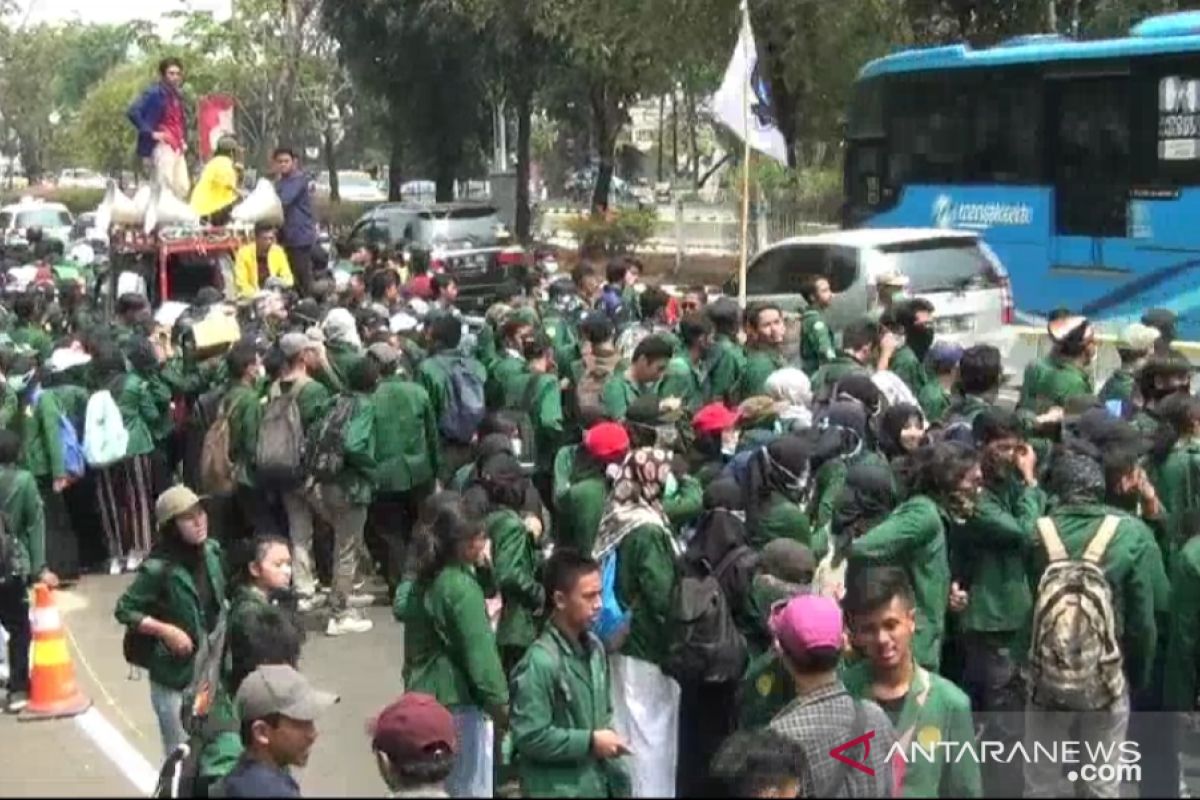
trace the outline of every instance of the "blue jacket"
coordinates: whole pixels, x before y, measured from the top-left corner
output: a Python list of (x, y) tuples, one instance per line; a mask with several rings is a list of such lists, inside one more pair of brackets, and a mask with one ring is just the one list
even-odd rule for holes
[[(153, 133), (157, 130), (165, 111), (170, 88), (160, 81), (150, 86), (128, 109), (127, 117), (138, 131), (137, 156), (144, 158), (152, 156), (156, 143), (153, 138)], [(184, 127), (185, 133), (188, 129), (187, 110), (181, 99)]]
[(280, 243), (286, 247), (305, 247), (313, 245), (316, 240), (316, 233), (311, 194), (309, 190), (311, 178), (297, 169), (290, 175), (276, 180), (275, 188), (284, 209), (284, 224), (281, 231)]

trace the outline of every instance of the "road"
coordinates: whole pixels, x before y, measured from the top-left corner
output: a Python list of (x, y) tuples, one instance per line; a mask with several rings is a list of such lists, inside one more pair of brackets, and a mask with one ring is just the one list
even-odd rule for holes
[[(112, 617), (112, 608), (131, 577), (87, 576), (73, 589), (59, 593), (79, 684), (94, 702), (94, 710), (81, 718), (40, 722), (18, 722), (15, 717), (0, 715), (0, 797), (118, 797), (149, 794), (138, 784), (157, 773), (162, 754), (145, 678), (133, 682), (122, 656), (122, 630)], [(383, 796), (383, 789), (370, 752), (366, 726), (373, 715), (402, 691), (403, 631), (385, 607), (368, 610), (376, 626), (370, 633), (332, 639), (313, 629), (303, 650), (302, 670), (315, 686), (337, 692), (342, 700), (319, 723), (320, 736), (307, 768), (296, 773), (304, 796)], [(122, 739), (132, 746), (130, 753), (122, 753)]]

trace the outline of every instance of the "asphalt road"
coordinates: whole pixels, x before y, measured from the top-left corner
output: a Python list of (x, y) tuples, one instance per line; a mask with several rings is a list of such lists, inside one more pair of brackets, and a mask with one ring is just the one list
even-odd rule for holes
[[(59, 593), (78, 681), (95, 705), (86, 718), (22, 723), (0, 714), (0, 797), (115, 797), (139, 795), (136, 769), (133, 780), (97, 742), (100, 738), (112, 750), (123, 737), (141, 757), (142, 780), (147, 766), (156, 772), (163, 758), (145, 679), (132, 680), (121, 653), (122, 630), (112, 617), (112, 608), (130, 577), (88, 576), (74, 589)], [(368, 611), (376, 626), (371, 632), (332, 639), (311, 630), (303, 652), (302, 670), (315, 686), (337, 692), (342, 700), (318, 723), (320, 733), (308, 766), (296, 773), (304, 796), (385, 796), (371, 755), (365, 726), (373, 715), (402, 691), (403, 632), (387, 608), (377, 607)], [(89, 736), (84, 727), (100, 733)], [(108, 724), (119, 736), (108, 733)]]

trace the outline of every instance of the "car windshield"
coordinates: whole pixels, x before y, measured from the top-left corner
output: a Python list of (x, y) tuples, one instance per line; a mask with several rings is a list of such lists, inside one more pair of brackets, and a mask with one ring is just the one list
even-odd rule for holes
[(924, 293), (942, 291), (959, 291), (969, 288), (988, 288), (998, 286), (1001, 277), (974, 240), (948, 239), (931, 239), (880, 246), (879, 250), (887, 256), (888, 268), (899, 272), (909, 278), (909, 292)]
[(496, 244), (499, 220), (495, 209), (488, 207), (473, 208), (435, 209), (421, 212), (418, 216), (419, 223), (416, 227), (416, 239), (419, 243), (428, 244), (468, 243), (474, 246), (483, 246)]
[(368, 174), (364, 173), (339, 173), (338, 178), (341, 186), (358, 188), (367, 187), (374, 188), (375, 184)]
[(39, 209), (30, 211), (22, 211), (17, 214), (15, 226), (19, 228), (38, 227), (60, 227), (72, 225), (72, 220), (68, 212), (55, 209)]

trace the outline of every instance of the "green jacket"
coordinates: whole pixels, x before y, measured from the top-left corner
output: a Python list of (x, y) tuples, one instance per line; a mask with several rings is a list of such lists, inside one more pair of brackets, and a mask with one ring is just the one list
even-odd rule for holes
[(1035, 400), (1042, 387), (1047, 375), (1052, 372), (1054, 363), (1051, 357), (1046, 356), (1039, 358), (1028, 364), (1024, 371), (1018, 406), (1019, 408), (1031, 411), (1035, 409)]
[(758, 524), (747, 530), (747, 544), (759, 551), (772, 540), (779, 538), (791, 539), (811, 547), (811, 530), (808, 517), (804, 509), (778, 492), (773, 492), (763, 505), (763, 513), (758, 519)]
[(951, 522), (948, 536), (953, 574), (969, 592), (969, 602), (960, 619), (961, 630), (970, 632), (1011, 633), (1018, 631), (1027, 624), (1032, 612), (1032, 594), (1027, 578), (1027, 560), (1037, 542), (1036, 521), (1045, 513), (1047, 502), (1045, 492), (1039, 488), (1027, 486), (1017, 478), (1009, 478), (997, 486), (989, 486), (982, 493), (972, 516), (964, 522)]
[(1196, 531), (1195, 527), (1200, 518), (1200, 440), (1180, 440), (1163, 461), (1149, 470), (1151, 478), (1164, 509), (1165, 521), (1165, 540), (1160, 542), (1165, 562), (1169, 565), (1175, 553)]
[(542, 330), (553, 346), (555, 357), (555, 362), (560, 368), (561, 377), (567, 377), (566, 370), (573, 361), (581, 356), (578, 331), (576, 325), (553, 309), (548, 308), (541, 313)]
[(746, 356), (742, 346), (728, 336), (721, 334), (716, 337), (713, 345), (709, 351), (706, 362), (704, 394), (706, 403), (735, 397), (746, 365)]
[(840, 354), (832, 360), (822, 365), (812, 377), (812, 393), (816, 396), (833, 387), (842, 377), (854, 372), (870, 373), (869, 369), (861, 364), (856, 360), (845, 354)]
[(579, 445), (563, 445), (554, 455), (552, 471), (553, 475), (553, 497), (556, 508), (571, 486), (574, 479), (573, 474)]
[(558, 379), (555, 375), (524, 372), (510, 377), (505, 383), (500, 407), (515, 412), (528, 414), (532, 426), (535, 439), (533, 443), (537, 474), (552, 474), (554, 459), (564, 438), (564, 427), (565, 419)]
[(951, 395), (936, 378), (931, 377), (923, 386), (917, 396), (918, 402), (927, 420), (931, 424), (941, 422), (945, 417), (951, 405), (952, 399)]
[[(77, 421), (83, 418), (89, 396), (88, 391), (78, 386), (62, 385), (45, 389), (40, 394), (36, 403), (24, 406), (21, 421), (22, 455), (22, 465), (38, 478), (62, 478), (67, 476), (61, 440), (59, 434), (59, 417), (64, 414)], [(82, 437), (83, 430), (79, 427), (76, 432)]]
[(700, 518), (703, 512), (703, 498), (704, 486), (694, 476), (686, 475), (677, 480), (678, 490), (670, 497), (664, 498), (662, 502), (663, 510), (674, 530), (679, 532)]
[(592, 732), (613, 727), (608, 661), (602, 644), (589, 632), (584, 643), (568, 639), (556, 626), (548, 624), (514, 670), (511, 729), (518, 777), (524, 797), (630, 797), (629, 779), (619, 760), (600, 761), (592, 755)]
[(1200, 615), (1200, 537), (1193, 536), (1184, 543), (1171, 564), (1170, 583), (1170, 597), (1171, 605), (1166, 646), (1164, 681), (1165, 710), (1191, 712), (1195, 709), (1200, 681), (1197, 676), (1200, 669), (1200, 628), (1196, 625)]
[(440, 353), (421, 360), (416, 377), (429, 396), (435, 420), (441, 420), (450, 402), (450, 373), (451, 363), (455, 360), (461, 358), (465, 361), (467, 368), (486, 384), (488, 374), (483, 365), (477, 360), (461, 356), (455, 353)]
[(485, 322), (478, 335), (476, 344), (475, 359), (489, 372), (498, 358), (497, 335), (493, 325), (489, 322)]
[(503, 606), (496, 634), (497, 646), (527, 648), (535, 639), (541, 626), (540, 619), (545, 607), (545, 593), (539, 578), (541, 566), (541, 555), (532, 535), (516, 512), (510, 509), (502, 509), (487, 516), (485, 525), (492, 547), (494, 576), (503, 601)]
[(625, 370), (619, 370), (607, 379), (602, 387), (601, 396), (602, 406), (608, 418), (617, 421), (625, 420), (629, 407), (642, 397), (647, 395), (660, 396), (660, 389), (661, 381), (650, 384), (635, 384), (629, 378)]
[(149, 385), (135, 374), (126, 374), (120, 392), (113, 392), (113, 398), (121, 413), (123, 422), (129, 436), (126, 456), (135, 456), (149, 454), (155, 450), (155, 440), (151, 432), (157, 428), (162, 412)]
[(379, 383), (372, 397), (375, 425), (376, 488), (384, 492), (403, 492), (432, 483), (440, 470), (439, 455), (440, 446), (437, 422), (427, 393), (421, 386), (396, 376), (390, 376)]
[(370, 504), (373, 496), (374, 482), (378, 469), (376, 454), (376, 431), (375, 412), (372, 397), (356, 393), (352, 395), (354, 407), (343, 435), (344, 468), (337, 482), (345, 491), (351, 502), (362, 505)]
[(571, 547), (582, 553), (591, 553), (599, 527), (608, 490), (606, 477), (597, 475), (574, 481), (560, 500), (556, 517), (555, 544), (559, 547)]
[(674, 397), (680, 398), (685, 410), (693, 413), (705, 404), (704, 385), (705, 376), (702, 369), (693, 363), (687, 354), (674, 356), (669, 362), (659, 386), (659, 396), (663, 398)]
[(7, 383), (0, 387), (0, 428), (20, 433), (19, 422), (20, 399), (17, 393)]
[[(1113, 591), (1113, 605), (1118, 634), (1121, 638), (1125, 670), (1134, 689), (1143, 689), (1149, 685), (1159, 639), (1157, 615), (1171, 613), (1168, 605), (1170, 589), (1160, 550), (1149, 527), (1141, 520), (1113, 507), (1100, 504), (1068, 504), (1054, 509), (1050, 515), (1069, 558), (1080, 558), (1107, 515), (1112, 514), (1121, 518), (1117, 533), (1110, 543), (1103, 559), (1103, 569)], [(1038, 581), (1049, 560), (1040, 540), (1031, 557), (1032, 576)]]
[(814, 376), (822, 365), (836, 360), (837, 355), (833, 334), (824, 319), (822, 312), (814, 308), (804, 310), (801, 320), (800, 358), (802, 368), (809, 376)]
[(240, 485), (253, 487), (259, 428), (262, 420), (263, 400), (257, 389), (239, 382), (234, 384), (228, 391), (222, 401), (224, 412), (228, 415), (230, 428), (229, 441), (229, 456), (234, 468), (234, 477)]
[(16, 465), (0, 466), (0, 510), (3, 514), (5, 529), (13, 548), (10, 563), (4, 566), (8, 575), (28, 577), (37, 577), (46, 566), (45, 537), (45, 520), (43, 502), (32, 474)]
[[(140, 565), (133, 581), (117, 601), (114, 616), (122, 626), (135, 629), (147, 615), (180, 628), (196, 644), (211, 631), (217, 620), (216, 615), (200, 607), (196, 586), (192, 574), (186, 566), (166, 559), (157, 549)], [(157, 639), (149, 669), (150, 680), (167, 688), (178, 690), (185, 689), (192, 677), (194, 654), (184, 658), (174, 657), (161, 640)], [(220, 545), (211, 537), (203, 544), (206, 573), (212, 593), (218, 604), (226, 597), (225, 573)]]
[(895, 352), (889, 363), (889, 369), (900, 378), (908, 386), (915, 396), (919, 396), (921, 392), (930, 380), (924, 366), (911, 347), (906, 344)]
[[(314, 377), (303, 381), (296, 396), (296, 400), (304, 432), (307, 436), (330, 410), (333, 400), (333, 396), (327, 387)], [(279, 381), (278, 386), (278, 391), (291, 391), (295, 385), (295, 381)]]
[(768, 649), (752, 656), (741, 682), (739, 728), (745, 730), (754, 730), (766, 727), (796, 696), (796, 688), (787, 667), (783, 665), (774, 649)]
[(850, 544), (850, 557), (871, 564), (896, 566), (907, 572), (916, 600), (916, 629), (913, 642), (914, 655), (921, 666), (935, 671), (939, 669), (950, 585), (950, 572), (947, 550), (944, 518), (937, 504), (930, 498), (918, 495), (903, 502), (886, 519)]
[(43, 328), (31, 325), (22, 325), (13, 328), (10, 332), (10, 336), (14, 344), (27, 346), (36, 353), (41, 363), (45, 363), (52, 354), (54, 347), (52, 339)]
[(852, 466), (861, 465), (876, 466), (890, 470), (889, 462), (877, 451), (863, 447), (858, 454), (848, 458), (838, 458), (828, 461), (819, 468), (815, 477), (814, 501), (809, 510), (811, 521), (810, 529), (815, 535), (811, 544), (815, 557), (820, 558), (824, 553), (836, 505), (843, 489), (848, 471)]
[(1049, 370), (1042, 375), (1037, 388), (1032, 397), (1033, 410), (1041, 412), (1054, 407), (1064, 407), (1069, 398), (1094, 394), (1094, 389), (1091, 375), (1081, 367), (1070, 362), (1056, 360), (1051, 363)]
[(152, 372), (138, 372), (137, 376), (142, 380), (157, 412), (155, 421), (150, 430), (156, 448), (163, 442), (172, 435), (175, 429), (175, 421), (172, 415), (172, 408), (173, 392), (168, 382), (162, 378), (160, 371), (156, 370)]
[(631, 615), (629, 633), (621, 650), (622, 654), (661, 666), (666, 656), (671, 600), (677, 579), (675, 547), (671, 532), (661, 527), (647, 525), (637, 528), (623, 538), (618, 546), (616, 585), (618, 601)]
[(1136, 383), (1134, 374), (1130, 371), (1125, 369), (1117, 369), (1106, 381), (1100, 391), (1099, 399), (1105, 402), (1113, 400), (1118, 400), (1127, 403), (1132, 401), (1135, 391)]
[(488, 408), (494, 410), (502, 408), (505, 394), (505, 388), (512, 379), (529, 372), (527, 362), (521, 357), (507, 350), (502, 356), (497, 359), (489, 370), (485, 387), (485, 395)]
[(396, 592), (393, 609), (396, 618), (404, 624), (404, 653), (403, 676), (405, 689), (430, 694), (447, 708), (476, 707), (487, 711), (507, 705), (509, 696), (495, 637), (488, 620), (483, 592), (471, 568), (462, 564), (453, 564), (444, 568), (429, 582), (404, 583)]
[(325, 346), (329, 366), (332, 373), (332, 382), (336, 385), (328, 387), (333, 391), (347, 390), (349, 386), (349, 375), (352, 367), (360, 359), (364, 357), (363, 351), (351, 344), (344, 342), (329, 342)]
[[(953, 751), (956, 755), (960, 744), (976, 740), (969, 698), (958, 686), (941, 676), (917, 666), (908, 693), (898, 714), (889, 713), (897, 739), (902, 742), (907, 738), (909, 746), (907, 753), (916, 755), (908, 760), (904, 774), (902, 798), (974, 798), (983, 796), (980, 762), (965, 753), (953, 758), (946, 749), (933, 746), (939, 741), (956, 743)], [(872, 676), (870, 664), (863, 660), (846, 666), (842, 672), (842, 679), (848, 692), (855, 698), (876, 700), (872, 693)]]
[(742, 400), (751, 397), (762, 395), (766, 393), (765, 386), (767, 380), (772, 373), (787, 366), (786, 360), (777, 347), (747, 347), (745, 351), (746, 360), (739, 382), (737, 396)]

